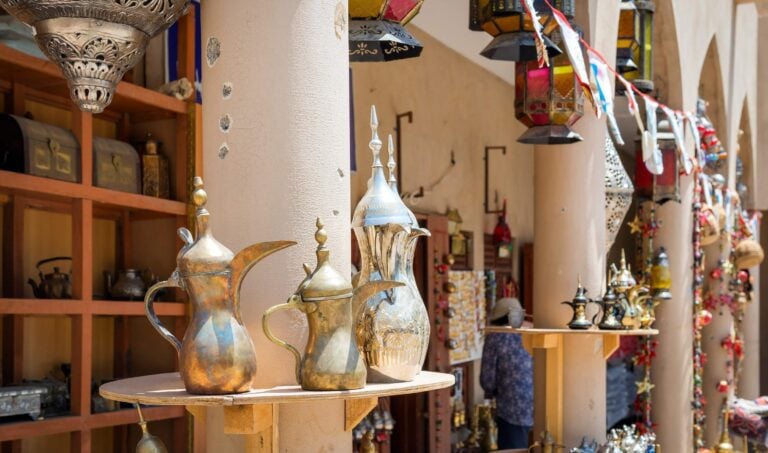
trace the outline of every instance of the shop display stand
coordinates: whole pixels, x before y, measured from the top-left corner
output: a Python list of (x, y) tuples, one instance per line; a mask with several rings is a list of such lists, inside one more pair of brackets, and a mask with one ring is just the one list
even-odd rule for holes
[[(3, 283), (0, 295), (0, 316), (2, 320), (2, 385), (20, 384), (23, 379), (39, 377), (23, 375), (24, 364), (38, 360), (33, 354), (24, 354), (24, 318), (38, 316), (65, 316), (71, 320), (71, 337), (61, 339), (71, 342), (70, 414), (36, 421), (19, 420), (0, 424), (0, 446), (3, 451), (22, 451), (21, 439), (70, 433), (70, 452), (92, 452), (92, 430), (114, 427), (115, 453), (128, 452), (126, 425), (138, 423), (138, 413), (132, 409), (95, 413), (91, 411), (91, 384), (94, 356), (94, 318), (114, 317), (114, 377), (130, 376), (128, 316), (144, 316), (143, 303), (103, 300), (94, 293), (94, 221), (107, 218), (118, 223), (116, 248), (117, 264), (121, 269), (131, 262), (131, 241), (133, 220), (171, 219), (174, 227), (187, 226), (187, 185), (192, 171), (199, 171), (201, 160), (199, 125), (201, 107), (192, 100), (188, 102), (124, 81), (119, 83), (112, 104), (100, 115), (82, 112), (71, 102), (67, 82), (55, 64), (0, 44), (0, 94), (4, 101), (2, 112), (24, 117), (31, 103), (42, 106), (58, 119), (70, 117), (72, 130), (80, 145), (80, 182), (69, 182), (0, 170), (0, 207), (3, 211)], [(170, 170), (175, 199), (163, 199), (95, 187), (93, 183), (93, 147), (94, 125), (101, 120), (115, 124), (118, 140), (127, 141), (133, 125), (159, 120), (173, 120), (176, 146), (164, 150), (172, 164)], [(24, 298), (26, 275), (23, 267), (31, 258), (23, 246), (25, 229), (24, 213), (27, 208), (70, 215), (72, 220), (72, 300), (61, 300)], [(159, 407), (144, 411), (146, 421), (173, 420), (173, 452), (187, 451), (188, 423), (183, 408)], [(193, 13), (179, 19), (179, 75), (194, 80), (194, 17)], [(186, 323), (187, 309), (179, 292), (172, 302), (162, 302), (155, 305), (159, 316), (173, 317), (173, 332), (182, 334)], [(168, 243), (168, 253), (175, 255), (178, 244)], [(156, 248), (163, 244), (147, 244)], [(157, 344), (165, 342), (158, 336)]]
[(119, 380), (101, 386), (100, 393), (103, 397), (116, 401), (163, 406), (183, 406), (196, 418), (203, 418), (207, 407), (215, 406), (224, 407), (224, 433), (246, 436), (246, 452), (278, 452), (278, 420), (280, 404), (335, 400), (345, 400), (345, 413), (343, 430), (350, 431), (376, 406), (380, 397), (426, 392), (454, 386), (454, 376), (450, 374), (422, 371), (413, 381), (387, 384), (368, 384), (363, 389), (340, 391), (305, 391), (296, 385), (251, 390), (241, 394), (219, 395), (192, 395), (187, 393), (178, 373), (169, 373)]
[(659, 331), (654, 329), (636, 330), (600, 330), (595, 328), (586, 330), (522, 328), (516, 329), (511, 327), (497, 326), (486, 326), (485, 333), (512, 333), (521, 334), (523, 346), (533, 357), (536, 350), (543, 350), (546, 370), (545, 374), (544, 391), (545, 398), (543, 403), (545, 424), (544, 429), (552, 433), (555, 439), (563, 440), (563, 360), (565, 345), (568, 337), (602, 337), (603, 356), (606, 360), (619, 348), (621, 336), (651, 336), (658, 335)]

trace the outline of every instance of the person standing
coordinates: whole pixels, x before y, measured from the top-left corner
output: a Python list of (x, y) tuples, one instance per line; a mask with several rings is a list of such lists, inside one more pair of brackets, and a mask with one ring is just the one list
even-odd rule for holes
[[(480, 383), (487, 399), (496, 398), (496, 420), (498, 428), (498, 449), (512, 449), (527, 448), (529, 435), (533, 425), (533, 378), (532, 359), (529, 353), (523, 348), (521, 335), (513, 333), (488, 333), (485, 338), (481, 363)], [(511, 311), (522, 309), (518, 300), (513, 298), (503, 298), (497, 302), (490, 316), (490, 324), (494, 326), (508, 326)]]

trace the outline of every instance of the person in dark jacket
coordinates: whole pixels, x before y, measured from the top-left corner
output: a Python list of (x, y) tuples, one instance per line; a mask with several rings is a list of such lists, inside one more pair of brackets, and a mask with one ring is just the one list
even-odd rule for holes
[[(487, 399), (496, 398), (496, 420), (498, 427), (498, 445), (500, 449), (514, 449), (527, 448), (529, 435), (533, 422), (533, 378), (532, 359), (529, 353), (523, 348), (521, 335), (513, 333), (488, 333), (485, 338), (481, 364), (480, 382)], [(490, 317), (490, 324), (498, 326), (509, 325), (510, 312), (522, 309), (518, 300), (513, 298), (503, 298), (498, 301)]]

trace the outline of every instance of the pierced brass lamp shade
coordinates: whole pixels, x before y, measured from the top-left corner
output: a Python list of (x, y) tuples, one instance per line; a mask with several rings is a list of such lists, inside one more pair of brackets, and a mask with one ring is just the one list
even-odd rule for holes
[(0, 6), (21, 21), (33, 27), (38, 45), (47, 56), (60, 67), (69, 85), (71, 98), (82, 111), (100, 114), (111, 102), (118, 82), (143, 56), (149, 39), (169, 27), (185, 12), (190, 0), (0, 0)]
[(418, 57), (422, 50), (422, 45), (404, 27), (419, 11), (424, 0), (349, 0), (349, 53), (350, 61), (357, 62), (369, 62), (386, 61)]

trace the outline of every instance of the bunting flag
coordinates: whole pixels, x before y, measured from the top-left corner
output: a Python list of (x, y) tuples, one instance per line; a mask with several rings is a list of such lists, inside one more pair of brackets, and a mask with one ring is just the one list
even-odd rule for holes
[(695, 155), (699, 165), (703, 165), (706, 158), (701, 147), (701, 142), (697, 124), (693, 112), (685, 112), (685, 117), (689, 126), (690, 131), (694, 140), (695, 150)]
[(628, 109), (635, 119), (637, 124), (640, 135), (642, 136), (645, 131), (645, 126), (644, 126), (640, 110), (633, 90), (631, 84), (627, 80), (622, 77), (618, 76), (619, 81), (625, 86), (625, 90), (627, 98)]
[(712, 188), (709, 176), (702, 172), (700, 173), (701, 185), (702, 189), (707, 206), (711, 207), (713, 206), (712, 193)]
[(672, 130), (678, 153), (678, 157), (681, 167), (686, 175), (690, 174), (693, 168), (693, 164), (691, 161), (686, 149), (684, 139), (684, 134), (682, 125), (678, 116), (674, 111), (665, 105), (661, 105), (660, 108), (667, 117), (669, 123)]
[(662, 154), (657, 142), (657, 119), (656, 110), (660, 104), (648, 97), (644, 97), (646, 110), (646, 118), (647, 130), (643, 131), (642, 140), (643, 160), (649, 172), (655, 175), (661, 175), (664, 170)]
[(591, 71), (591, 81), (595, 88), (594, 93), (599, 107), (597, 116), (600, 117), (600, 110), (606, 115), (609, 130), (614, 139), (615, 143), (619, 145), (624, 145), (614, 113), (614, 90), (611, 84), (607, 66), (602, 60), (592, 49), (588, 49), (588, 54)]
[(532, 22), (534, 30), (534, 39), (537, 52), (537, 61), (540, 68), (544, 66), (549, 66), (549, 58), (543, 38), (543, 28), (539, 19), (539, 16), (534, 7), (534, 0), (524, 0), (523, 5)]
[(562, 44), (565, 48), (568, 57), (573, 68), (577, 79), (583, 90), (585, 95), (594, 108), (597, 109), (590, 83), (589, 77), (584, 59), (582, 47), (579, 34), (574, 29), (570, 27), (568, 20), (559, 10), (552, 8), (553, 16), (558, 25), (561, 32), (562, 40)]

